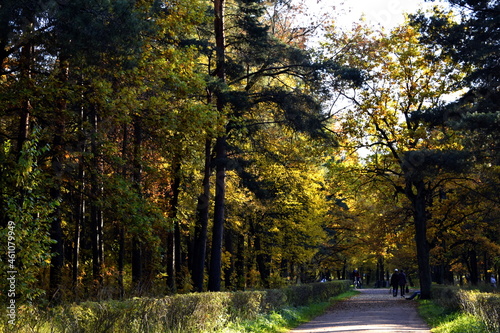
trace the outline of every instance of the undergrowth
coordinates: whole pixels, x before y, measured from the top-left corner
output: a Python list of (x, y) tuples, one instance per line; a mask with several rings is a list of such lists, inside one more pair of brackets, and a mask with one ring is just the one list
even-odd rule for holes
[(293, 328), (305, 323), (322, 314), (331, 306), (336, 302), (353, 296), (360, 292), (352, 290), (330, 298), (328, 302), (322, 302), (300, 307), (291, 307), (272, 312), (268, 314), (260, 316), (254, 320), (250, 320), (233, 323), (221, 331), (223, 333), (242, 333), (246, 332), (259, 333), (277, 333), (286, 332)]
[[(157, 298), (149, 298), (145, 297), (122, 300), (112, 300), (97, 302), (86, 302), (66, 304), (50, 308), (31, 306), (19, 306), (16, 313), (16, 320), (11, 323), (6, 320), (7, 316), (0, 317), (0, 333), (63, 333), (67, 332), (90, 333), (122, 333), (125, 326), (130, 333), (181, 333), (221, 332), (227, 327), (237, 327), (237, 325), (254, 325), (251, 332), (279, 332), (279, 327), (285, 326), (289, 322), (300, 321), (302, 317), (311, 318), (307, 311), (297, 313), (293, 308), (305, 307), (310, 304), (317, 304), (323, 302), (327, 305), (332, 295), (337, 295), (349, 289), (348, 281), (332, 281), (327, 283), (316, 283), (290, 286), (278, 289), (229, 292), (216, 292), (181, 294)], [(254, 324), (241, 324), (254, 319)], [(310, 311), (316, 311), (312, 305)], [(240, 329), (236, 332), (245, 331)]]
[(421, 300), (418, 310), (420, 314), (428, 324), (432, 327), (431, 332), (436, 333), (484, 333), (488, 332), (486, 325), (476, 317), (472, 315), (458, 311), (447, 310), (441, 306), (437, 305), (435, 302), (427, 300)]

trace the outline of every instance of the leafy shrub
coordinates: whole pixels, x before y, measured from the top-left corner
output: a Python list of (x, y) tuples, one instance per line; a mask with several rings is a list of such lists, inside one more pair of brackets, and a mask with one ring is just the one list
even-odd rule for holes
[[(432, 293), (434, 302), (448, 311), (462, 311), (474, 316), (485, 324), (489, 332), (500, 332), (500, 295), (470, 290), (466, 290), (451, 286), (433, 286)], [(465, 317), (460, 320), (466, 320)]]
[(68, 304), (47, 310), (43, 310), (32, 307), (24, 309), (27, 315), (19, 316), (18, 327), (10, 327), (7, 323), (3, 323), (4, 332), (69, 332), (73, 333), (122, 332), (126, 328), (127, 332), (178, 332), (188, 333), (209, 332), (220, 331), (230, 323), (245, 320), (254, 319), (264, 314), (271, 314), (284, 308), (289, 307), (301, 306), (313, 302), (317, 303), (322, 302), (349, 289), (348, 283), (341, 281), (295, 286), (279, 289), (258, 291), (217, 292), (182, 294), (161, 298), (138, 298), (122, 301), (88, 302), (77, 304)]
[(445, 309), (449, 311), (456, 311), (460, 310), (460, 299), (459, 294), (460, 288), (454, 286), (450, 286), (434, 285), (432, 288), (432, 297), (434, 302)]
[(445, 320), (437, 327), (432, 330), (433, 333), (465, 333), (463, 332), (472, 333), (482, 333), (486, 332), (486, 328), (484, 324), (476, 317), (472, 315), (465, 313), (461, 313), (457, 312), (448, 316), (447, 316)]
[(500, 295), (497, 294), (485, 293), (474, 291), (469, 291), (461, 290), (458, 294), (460, 299), (460, 303), (464, 311), (481, 319), (485, 324), (490, 332), (500, 332)]
[(264, 294), (264, 296), (262, 306), (262, 310), (267, 313), (276, 310), (283, 308), (288, 304), (287, 302), (287, 298), (286, 294), (283, 289), (270, 289), (272, 290), (267, 290)]
[(333, 283), (317, 283), (292, 286), (284, 289), (287, 296), (287, 305), (294, 307), (305, 305), (314, 302), (322, 302), (326, 301), (331, 297), (339, 294), (350, 289), (348, 282), (342, 281), (337, 281)]
[(231, 314), (232, 319), (237, 320), (248, 320), (256, 318), (258, 314), (262, 312), (264, 308), (265, 298), (266, 293), (262, 291), (250, 291), (246, 292), (242, 291), (237, 291), (231, 294), (231, 303), (229, 307)]
[(312, 298), (312, 287), (307, 284), (302, 285), (291, 286), (284, 289), (288, 306), (297, 307), (307, 304), (311, 303), (313, 299)]

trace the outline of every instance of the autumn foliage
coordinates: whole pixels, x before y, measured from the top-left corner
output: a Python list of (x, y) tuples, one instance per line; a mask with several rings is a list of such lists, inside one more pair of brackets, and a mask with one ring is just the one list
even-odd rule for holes
[[(113, 1), (6, 1), (0, 7), (0, 240), (2, 262), (11, 267), (0, 271), (0, 285), (8, 289), (8, 271), (16, 271), (16, 302), (56, 305), (62, 302), (170, 295), (193, 292), (262, 289), (333, 279), (351, 279), (351, 270), (359, 269), (367, 286), (383, 286), (392, 268), (406, 269), (411, 283), (421, 285), (423, 298), (431, 297), (431, 283), (480, 284), (500, 271), (498, 108), (498, 51), (490, 46), (498, 42), (498, 2), (482, 2), (461, 13), (460, 20), (444, 9), (412, 16), (405, 25), (384, 32), (360, 23), (350, 31), (339, 30), (328, 20), (290, 24), (307, 9), (289, 1)], [(460, 45), (466, 42), (475, 51), (470, 58)], [(320, 25), (323, 32), (320, 43), (312, 43)], [(486, 36), (475, 27), (481, 23), (491, 32)], [(467, 1), (450, 1), (464, 7)], [(2, 302), (11, 297), (2, 292)]]

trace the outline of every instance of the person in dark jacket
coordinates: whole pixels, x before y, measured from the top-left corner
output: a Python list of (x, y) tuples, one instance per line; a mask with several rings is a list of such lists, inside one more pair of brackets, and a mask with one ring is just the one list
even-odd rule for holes
[(395, 269), (394, 273), (392, 275), (390, 280), (390, 284), (392, 288), (393, 293), (393, 297), (396, 297), (397, 295), (398, 290), (399, 286), (399, 273), (398, 269)]
[(406, 276), (403, 270), (402, 269), (399, 273), (399, 284), (401, 298), (405, 296), (405, 289), (407, 282)]

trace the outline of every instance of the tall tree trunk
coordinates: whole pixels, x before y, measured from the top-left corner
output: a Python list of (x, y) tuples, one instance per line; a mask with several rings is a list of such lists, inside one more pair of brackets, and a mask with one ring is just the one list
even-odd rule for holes
[(488, 253), (485, 251), (483, 254), (483, 274), (484, 280), (485, 282), (489, 282), (490, 275), (488, 271), (489, 267), (491, 267), (491, 263), (489, 262)]
[(99, 174), (100, 176), (102, 174), (100, 158), (99, 159), (100, 153), (98, 145), (98, 129), (99, 121), (97, 113), (93, 108), (90, 114), (92, 127), (91, 144), (92, 159), (91, 160), (92, 171), (90, 177), (90, 187), (91, 193), (90, 214), (92, 257), (92, 268), (94, 281), (96, 281), (101, 287), (103, 278), (102, 274), (103, 256), (103, 222), (102, 211), (99, 202), (102, 195), (102, 187)]
[[(51, 161), (52, 167), (53, 183), (50, 191), (52, 200), (56, 202), (61, 202), (62, 198), (62, 183), (64, 159), (65, 154), (63, 138), (65, 130), (65, 114), (67, 106), (65, 96), (60, 96), (55, 108), (52, 149), (52, 156)], [(54, 242), (51, 246), (51, 252), (53, 255), (51, 259), (50, 278), (50, 283), (49, 287), (50, 293), (50, 297), (55, 298), (62, 281), (62, 270), (64, 262), (64, 254), (61, 210), (59, 204), (54, 211), (53, 218), (51, 223), (50, 234)], [(68, 65), (62, 57), (59, 64), (60, 75), (59, 76), (60, 82), (63, 86), (68, 80)]]
[(85, 222), (85, 215), (86, 203), (84, 195), (84, 189), (85, 185), (84, 178), (84, 171), (82, 163), (80, 161), (79, 170), (79, 174), (78, 176), (80, 184), (78, 188), (78, 198), (77, 211), (73, 236), (73, 242), (72, 265), (72, 280), (73, 290), (76, 296), (77, 294), (78, 287), (79, 267), (79, 261), (81, 241), (81, 232), (82, 226)]
[(74, 294), (78, 295), (79, 260), (80, 256), (81, 239), (82, 235), (82, 229), (86, 222), (86, 204), (87, 206), (86, 197), (86, 173), (84, 157), (87, 149), (86, 144), (87, 138), (85, 134), (83, 125), (85, 121), (85, 116), (84, 109), (83, 106), (80, 110), (79, 119), (79, 140), (77, 149), (80, 155), (78, 165), (78, 199), (75, 227), (73, 238), (72, 272), (72, 281)]
[(262, 245), (262, 238), (261, 233), (258, 233), (255, 238), (255, 246), (257, 266), (258, 270), (260, 274), (261, 281), (264, 288), (269, 288), (270, 286), (269, 282), (270, 274), (269, 261), (270, 263), (270, 256), (265, 250)]
[[(174, 240), (175, 252), (174, 250), (175, 266), (174, 264), (175, 269), (176, 289), (180, 286), (182, 286), (182, 282), (184, 277), (183, 275), (182, 266), (184, 265), (184, 261), (182, 249), (182, 245), (181, 226), (177, 219), (174, 223)], [(179, 189), (176, 190), (179, 191)]]
[(204, 174), (202, 183), (203, 193), (199, 196), (197, 206), (197, 222), (195, 228), (194, 245), (192, 269), (192, 276), (194, 289), (199, 292), (203, 291), (204, 275), (208, 226), (209, 214), (210, 192), (211, 157), (211, 140), (207, 139), (205, 143), (205, 155)]
[(173, 224), (173, 228), (168, 232), (167, 237), (167, 287), (169, 291), (175, 293), (178, 285), (181, 280), (181, 265), (182, 263), (180, 226), (177, 217), (180, 188), (180, 176), (181, 166), (180, 161), (174, 161), (173, 180), (171, 187), (170, 200), (170, 209), (169, 216)]
[[(133, 158), (133, 170), (132, 175), (134, 187), (137, 192), (137, 195), (142, 196), (142, 171), (141, 154), (142, 138), (143, 134), (141, 121), (139, 117), (134, 117), (134, 135)], [(138, 235), (132, 235), (132, 281), (135, 286), (140, 288), (143, 281), (144, 272), (143, 270), (144, 264), (142, 258), (142, 243)]]
[(135, 288), (139, 291), (143, 275), (143, 267), (141, 257), (142, 259), (141, 245), (137, 236), (133, 235), (132, 237), (131, 252), (132, 282)]
[(342, 272), (342, 278), (344, 281), (347, 277), (347, 260), (348, 259), (344, 258)]
[(181, 178), (180, 174), (181, 170), (181, 162), (175, 162), (174, 171), (174, 179), (172, 187), (171, 213), (174, 223), (174, 256), (175, 264), (174, 262), (176, 290), (182, 283), (183, 278), (182, 273), (183, 258), (182, 254), (181, 237), (181, 226), (177, 215), (179, 208), (179, 202), (180, 190)]
[(431, 299), (431, 289), (432, 281), (430, 263), (429, 244), (427, 240), (427, 212), (425, 183), (421, 180), (413, 182), (416, 193), (409, 196), (413, 205), (413, 214), (415, 230), (415, 236), (419, 274), (421, 297), (423, 299)]
[(237, 284), (236, 286), (237, 290), (244, 290), (246, 286), (245, 271), (245, 236), (242, 234), (238, 234), (237, 253), (235, 268), (237, 280)]
[(226, 290), (233, 290), (233, 282), (232, 280), (235, 269), (235, 255), (234, 246), (233, 233), (230, 228), (226, 228), (224, 232), (225, 234), (224, 238), (225, 240), (225, 249), (231, 256), (229, 259), (229, 264), (225, 268), (224, 272), (224, 276), (225, 286)]
[[(54, 242), (51, 246), (51, 250), (52, 256), (51, 261), (49, 285), (49, 294), (51, 299), (57, 302), (60, 297), (58, 292), (62, 281), (62, 269), (64, 262), (63, 234), (61, 224), (61, 211), (58, 206), (54, 211), (53, 219), (51, 223), (50, 236)], [(61, 196), (61, 192), (60, 189), (54, 188), (50, 190), (51, 198), (55, 200), (60, 200)]]
[[(119, 246), (118, 261), (118, 281), (120, 294), (120, 298), (123, 298), (125, 293), (124, 284), (124, 275), (125, 253), (125, 227), (123, 219), (119, 222), (118, 229), (118, 242)], [(127, 165), (126, 161), (128, 160), (128, 150), (129, 140), (128, 123), (124, 123), (122, 131), (123, 131), (122, 146), (122, 160), (124, 161), (121, 172), (123, 179), (127, 179), (128, 175), (127, 170)]]
[(176, 293), (175, 276), (175, 238), (174, 240), (175, 235), (173, 230), (169, 230), (167, 234), (166, 247), (167, 251), (166, 256), (166, 262), (167, 268), (166, 266), (167, 280), (167, 288), (168, 292), (172, 293)]
[(479, 274), (478, 265), (477, 254), (475, 249), (471, 249), (468, 254), (470, 262), (470, 281), (473, 286), (477, 286), (479, 281)]
[(120, 299), (123, 299), (125, 295), (124, 278), (124, 274), (125, 252), (125, 229), (123, 224), (121, 223), (118, 228), (119, 228), (118, 233), (118, 244), (119, 248), (118, 259), (118, 279), (119, 291)]
[[(214, 209), (214, 219), (212, 237), (212, 244), (208, 288), (211, 291), (220, 291), (221, 285), (222, 252), (225, 211), (226, 170), (227, 148), (226, 136), (224, 135), (216, 139), (215, 147), (216, 183)], [(225, 48), (224, 25), (224, 0), (214, 0), (214, 10), (215, 14), (214, 25), (216, 45), (216, 66), (215, 75), (221, 83), (225, 83)], [(224, 110), (224, 104), (221, 91), (216, 89), (216, 103), (219, 114), (222, 114)]]
[(385, 287), (384, 274), (385, 267), (384, 269), (384, 257), (381, 255), (379, 255), (377, 261), (376, 280), (377, 280), (376, 283), (378, 287)]
[[(31, 102), (29, 97), (22, 102), (21, 111), (19, 122), (18, 134), (17, 143), (17, 160), (21, 155), (24, 142), (28, 139), (30, 124), (31, 108), (32, 110)], [(20, 67), (21, 69), (20, 76), (24, 86), (28, 89), (32, 86), (31, 77), (32, 67), (33, 47), (30, 42), (25, 44), (21, 50)]]
[(211, 291), (221, 291), (221, 285), (222, 252), (224, 227), (225, 211), (224, 207), (225, 203), (225, 176), (226, 169), (225, 165), (226, 151), (226, 144), (225, 137), (221, 137), (217, 139), (215, 148), (216, 154), (216, 183), (214, 209), (214, 218), (212, 234), (212, 243), (209, 275), (208, 290)]

